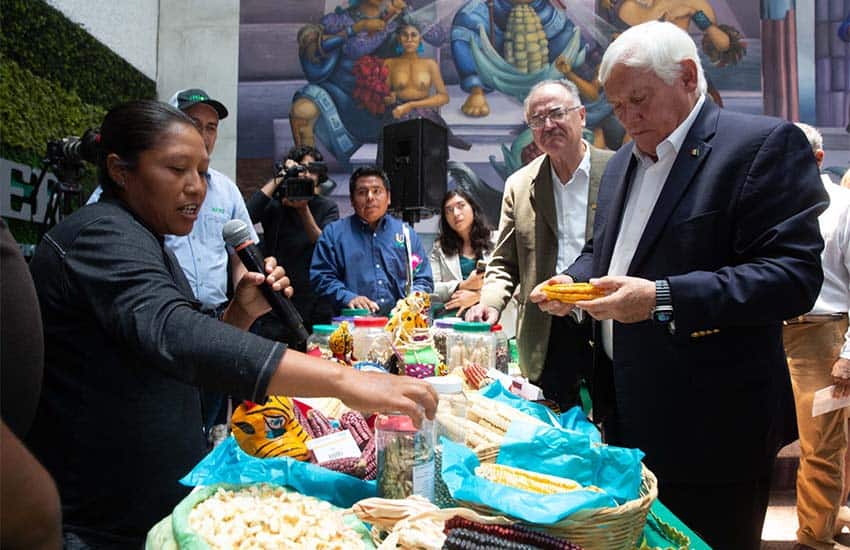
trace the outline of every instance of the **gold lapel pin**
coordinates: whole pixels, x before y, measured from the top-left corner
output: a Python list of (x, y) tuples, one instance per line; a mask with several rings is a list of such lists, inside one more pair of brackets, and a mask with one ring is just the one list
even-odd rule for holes
[(699, 155), (699, 150), (698, 148), (694, 148), (690, 150), (690, 155), (694, 157), (698, 157)]

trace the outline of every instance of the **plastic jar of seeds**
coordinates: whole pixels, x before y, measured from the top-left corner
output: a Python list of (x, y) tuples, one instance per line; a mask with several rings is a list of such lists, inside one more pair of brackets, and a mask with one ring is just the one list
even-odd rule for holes
[(307, 341), (306, 350), (307, 354), (328, 359), (333, 357), (329, 347), (329, 337), (337, 328), (337, 326), (324, 324), (313, 325), (313, 331)]
[(353, 323), (354, 317), (348, 316), (343, 316), (339, 315), (341, 316), (336, 316), (332, 318), (332, 325), (337, 326), (341, 325), (342, 322), (348, 322), (350, 326), (354, 324)]
[(409, 416), (395, 413), (377, 415), (375, 423), (377, 461), (377, 493), (379, 497), (393, 499), (402, 499), (416, 493), (433, 502), (434, 494), (434, 422), (424, 419), (421, 428), (417, 430)]
[(510, 359), (509, 341), (500, 324), (497, 323), (491, 326), (491, 331), (495, 337), (495, 358), (494, 365), (497, 370), (505, 374), (508, 374), (508, 366)]
[(521, 376), (521, 371), (519, 365), (519, 359), (516, 338), (514, 337), (509, 340), (509, 348), (510, 360), (509, 364), (508, 373), (511, 376)]
[(441, 436), (460, 445), (465, 445), (465, 420), (468, 401), (463, 391), (463, 380), (455, 376), (449, 375), (440, 377), (430, 377), (425, 379), (433, 386), (439, 395), (439, 401), (434, 422), (435, 442), (435, 473), (434, 504), (442, 508), (457, 506), (441, 476), (442, 460), (442, 445)]
[(447, 340), (447, 350), (448, 356), (447, 363), (449, 370), (459, 367), (474, 366), (479, 366), (487, 370), (495, 367), (495, 335), (491, 333), (489, 324), (481, 322), (457, 322)]
[(439, 352), (444, 362), (447, 362), (447, 342), (448, 334), (453, 331), (453, 325), (460, 321), (460, 319), (456, 317), (449, 317), (447, 318), (437, 319), (431, 329), (431, 333), (433, 340), (435, 349)]
[(356, 361), (368, 361), (382, 364), (386, 363), (392, 353), (390, 336), (384, 329), (387, 322), (387, 317), (355, 317), (354, 322), (354, 328), (352, 333), (353, 343), (353, 356)]
[(340, 315), (344, 317), (350, 317), (352, 318), (362, 316), (368, 316), (372, 314), (369, 309), (363, 308), (342, 308)]

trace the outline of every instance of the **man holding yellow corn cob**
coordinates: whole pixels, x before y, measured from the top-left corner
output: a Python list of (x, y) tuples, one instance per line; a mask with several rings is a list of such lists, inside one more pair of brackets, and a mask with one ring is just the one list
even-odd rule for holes
[(506, 182), (496, 246), (486, 271), (480, 302), (467, 313), (466, 320), (481, 320), (495, 324), (518, 284), (520, 309), (517, 338), (521, 369), (528, 378), (543, 389), (544, 395), (566, 409), (578, 403), (580, 374), (590, 371), (589, 325), (577, 325), (572, 319), (553, 318), (534, 307), (524, 307), (528, 294), (534, 286), (568, 267), (578, 255), (592, 231), (599, 180), (611, 153), (594, 148), (581, 138), (586, 114), (575, 85), (568, 81), (550, 80), (535, 84), (525, 102), (525, 116), (537, 147), (545, 153), (510, 176)]
[[(706, 98), (705, 78), (691, 37), (672, 23), (649, 22), (624, 31), (607, 49), (598, 72), (608, 100), (633, 141), (615, 153), (601, 181), (594, 235), (577, 261), (552, 283), (587, 281), (608, 296), (575, 303), (602, 323), (594, 323), (594, 420), (603, 422), (608, 443), (643, 449), (647, 466), (659, 476), (659, 498), (714, 548), (759, 549), (772, 468), (778, 448), (796, 438), (791, 388), (782, 345), (782, 321), (811, 310), (823, 279), (819, 256), (823, 246), (816, 219), (828, 202), (809, 146), (802, 132), (786, 121), (723, 111)], [(547, 298), (539, 287), (530, 297), (546, 311), (562, 315), (570, 306)]]

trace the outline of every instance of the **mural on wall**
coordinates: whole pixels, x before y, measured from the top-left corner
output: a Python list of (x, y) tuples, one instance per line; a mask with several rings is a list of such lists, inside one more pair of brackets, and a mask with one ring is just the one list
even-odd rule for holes
[[(699, 46), (714, 100), (730, 109), (795, 118), (794, 113), (763, 96), (765, 88), (780, 86), (770, 94), (796, 97), (796, 66), (783, 68), (763, 85), (763, 61), (788, 58), (795, 30), (783, 29), (777, 39), (772, 24), (795, 17), (791, 0), (769, 0), (759, 3), (728, 0), (341, 0), (276, 2), (272, 0), (241, 0), (238, 178), (243, 188), (255, 185), (268, 175), (269, 166), (295, 144), (317, 145), (330, 161), (331, 172), (344, 179), (356, 165), (374, 163), (380, 154), (381, 130), (386, 123), (422, 116), (449, 128), (449, 183), (473, 190), (496, 222), (505, 177), (538, 154), (522, 121), (522, 101), (533, 84), (545, 78), (567, 78), (577, 85), (588, 111), (586, 138), (599, 146), (615, 149), (628, 139), (609, 107), (595, 74), (605, 48), (624, 28), (650, 20), (669, 20), (691, 34)], [(829, 9), (848, 0), (817, 0)], [(344, 206), (346, 185), (337, 188)], [(847, 99), (846, 84), (839, 102)]]

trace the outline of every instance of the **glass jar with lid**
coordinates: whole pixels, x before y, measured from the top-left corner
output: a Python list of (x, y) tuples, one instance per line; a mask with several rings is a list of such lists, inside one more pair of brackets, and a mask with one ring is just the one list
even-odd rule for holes
[(375, 421), (375, 429), (377, 460), (377, 492), (379, 497), (393, 499), (403, 499), (415, 493), (433, 501), (434, 496), (434, 426), (432, 421), (425, 419), (418, 430), (408, 416), (396, 413), (379, 414)]
[(494, 365), (496, 369), (504, 374), (508, 374), (508, 366), (510, 359), (509, 341), (500, 324), (497, 323), (491, 326), (491, 331), (495, 337), (495, 356)]
[(345, 316), (339, 315), (341, 316), (336, 316), (332, 317), (332, 322), (330, 323), (335, 326), (339, 326), (343, 322), (348, 322), (350, 327), (353, 323), (354, 317), (350, 316)]
[(306, 350), (307, 354), (327, 359), (331, 359), (332, 355), (329, 345), (329, 340), (330, 336), (338, 327), (334, 325), (322, 324), (318, 324), (312, 326), (313, 330), (307, 341)]
[(384, 364), (388, 361), (392, 353), (390, 335), (383, 329), (387, 323), (387, 317), (355, 317), (354, 322), (354, 328), (352, 333), (353, 341), (353, 360), (358, 361), (367, 361)]
[(489, 324), (481, 322), (456, 322), (453, 327), (453, 331), (447, 338), (447, 350), (448, 356), (447, 363), (449, 370), (459, 367), (477, 366), (488, 370), (495, 367), (495, 336), (492, 332)]
[(452, 507), (457, 505), (443, 480), (441, 472), (442, 464), (442, 444), (441, 437), (459, 444), (464, 445), (466, 432), (465, 427), (468, 401), (463, 391), (463, 380), (456, 376), (449, 375), (437, 377), (430, 377), (425, 379), (433, 386), (439, 395), (438, 405), (434, 421), (435, 443), (435, 473), (434, 504), (442, 508)]
[(461, 319), (456, 317), (449, 317), (436, 320), (431, 328), (431, 333), (433, 340), (435, 349), (440, 353), (442, 360), (446, 363), (448, 363), (447, 351), (448, 351), (447, 344), (448, 334), (452, 332), (454, 324), (461, 321)]
[(346, 317), (350, 317), (352, 318), (362, 316), (367, 316), (371, 315), (370, 310), (365, 308), (343, 308), (340, 313), (341, 316)]
[(511, 376), (521, 376), (521, 370), (519, 366), (519, 359), (516, 338), (514, 337), (509, 340), (509, 352), (510, 358), (508, 374)]

